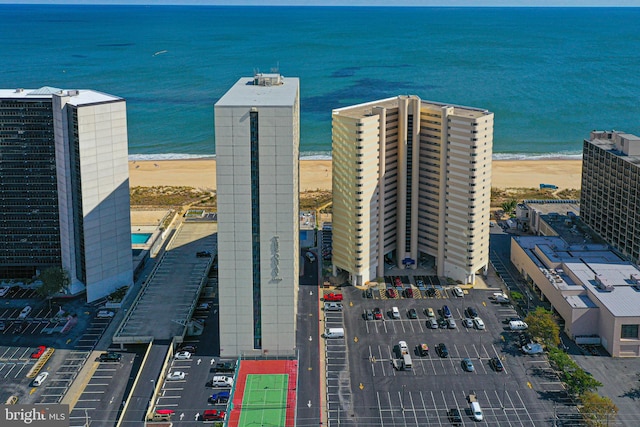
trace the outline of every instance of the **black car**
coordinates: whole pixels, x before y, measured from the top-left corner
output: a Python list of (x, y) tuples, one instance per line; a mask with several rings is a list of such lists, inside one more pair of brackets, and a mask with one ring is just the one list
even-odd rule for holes
[(417, 319), (417, 313), (416, 309), (412, 308), (408, 310), (408, 314), (407, 314), (409, 319)]
[(100, 362), (118, 362), (121, 360), (121, 356), (123, 356), (119, 353), (111, 352), (106, 352), (108, 353), (104, 353), (100, 354), (99, 359)]
[(436, 350), (439, 356), (443, 358), (447, 358), (449, 356), (449, 352), (445, 344), (444, 343), (440, 343), (436, 346)]
[(373, 298), (373, 293), (371, 289), (370, 288), (365, 291), (365, 297), (370, 299)]
[(469, 317), (473, 319), (474, 318), (478, 317), (478, 313), (476, 309), (473, 307), (467, 307), (466, 312)]
[(196, 255), (197, 257), (202, 258), (211, 257), (211, 252), (207, 251), (200, 251), (196, 253)]
[(219, 373), (231, 373), (235, 371), (235, 364), (232, 362), (217, 362), (214, 368), (214, 372)]
[(197, 346), (189, 344), (184, 344), (180, 346), (179, 345), (178, 351), (185, 351), (190, 353), (193, 354), (197, 352)]
[(427, 288), (426, 292), (427, 296), (432, 297), (434, 297), (436, 295), (436, 291), (435, 288)]
[(447, 413), (449, 421), (455, 426), (461, 426), (462, 424), (462, 420), (460, 411), (456, 408), (451, 408)]
[(440, 318), (439, 317), (438, 322), (439, 327), (444, 329), (448, 328), (448, 325), (446, 319), (442, 318)]
[(490, 359), (490, 366), (497, 372), (502, 372), (504, 369), (503, 365), (499, 358), (498, 357), (494, 357)]

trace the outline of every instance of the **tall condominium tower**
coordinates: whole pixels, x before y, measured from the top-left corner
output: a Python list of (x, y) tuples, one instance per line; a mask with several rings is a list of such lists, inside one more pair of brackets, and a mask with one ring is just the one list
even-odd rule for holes
[(487, 267), (489, 251), (489, 216), (493, 127), (493, 114), (486, 110), (424, 101), (415, 96), (401, 96), (333, 110), (333, 267), (350, 273), (352, 283), (358, 285), (384, 275), (385, 263), (394, 263), (401, 268), (414, 268), (422, 260), (433, 259), (438, 275), (474, 284), (476, 272)]
[(258, 353), (290, 353), (294, 350), (299, 267), (299, 79), (285, 78), (278, 74), (259, 74), (251, 78), (241, 78), (215, 105), (215, 125), (217, 172), (219, 301), (220, 305), (220, 343), (222, 355), (232, 355)]
[(588, 140), (583, 141), (583, 156), (580, 210), (581, 219), (612, 246), (635, 263), (640, 262), (640, 137), (616, 131), (592, 131)]
[(62, 267), (69, 273), (71, 285), (67, 292), (74, 294), (86, 290), (88, 302), (104, 297), (119, 287), (131, 284), (133, 277), (131, 243), (126, 107), (124, 99), (90, 90), (64, 90), (45, 87), (37, 90), (0, 90), (0, 277), (15, 279), (30, 279), (47, 267)]

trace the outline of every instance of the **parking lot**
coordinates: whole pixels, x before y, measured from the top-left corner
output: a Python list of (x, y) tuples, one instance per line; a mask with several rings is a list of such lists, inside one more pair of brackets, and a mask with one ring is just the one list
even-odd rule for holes
[[(326, 339), (327, 393), (330, 425), (425, 426), (450, 425), (448, 411), (455, 408), (462, 414), (462, 425), (513, 426), (553, 425), (554, 414), (563, 412), (561, 396), (565, 391), (543, 355), (524, 355), (518, 348), (518, 332), (508, 330), (508, 320), (518, 315), (512, 306), (494, 303), (490, 298), (496, 290), (469, 289), (460, 297), (456, 297), (452, 287), (425, 281), (425, 277), (391, 276), (386, 284), (381, 284), (370, 296), (355, 288), (343, 288), (343, 312), (325, 312), (325, 328), (344, 327), (345, 337), (341, 339)], [(456, 328), (428, 327), (428, 308), (432, 309), (435, 316), (440, 321), (446, 304), (456, 324)], [(485, 325), (483, 330), (462, 325), (469, 306), (475, 308)], [(412, 364), (410, 369), (399, 369), (403, 365), (394, 366), (393, 361), (399, 362), (399, 341), (407, 342)], [(471, 393), (475, 393), (483, 411), (483, 421), (474, 421), (467, 398)], [(378, 307), (382, 313), (382, 320), (368, 320), (367, 311)], [(442, 343), (446, 345), (450, 355), (443, 359), (435, 350)], [(489, 361), (497, 357), (505, 368), (499, 373)], [(388, 297), (389, 284), (401, 291), (393, 298)], [(471, 373), (463, 368), (463, 359), (468, 359), (474, 367)], [(418, 355), (419, 344), (428, 344), (428, 354)], [(401, 318), (393, 318), (393, 306), (398, 308)], [(403, 286), (393, 286), (396, 277), (400, 277)], [(409, 298), (403, 290), (410, 286), (413, 293)], [(424, 289), (419, 289), (415, 280), (423, 280)], [(426, 292), (430, 286), (437, 292)]]

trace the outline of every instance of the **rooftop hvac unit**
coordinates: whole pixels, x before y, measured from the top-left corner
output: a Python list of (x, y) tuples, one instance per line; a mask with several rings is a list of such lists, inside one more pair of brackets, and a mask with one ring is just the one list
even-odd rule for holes
[(640, 286), (640, 275), (638, 274), (631, 274), (630, 277), (631, 283), (637, 286)]
[(614, 290), (614, 286), (608, 281), (603, 277), (600, 275), (596, 274), (595, 276), (595, 280), (598, 288), (599, 289), (606, 292), (611, 292)]

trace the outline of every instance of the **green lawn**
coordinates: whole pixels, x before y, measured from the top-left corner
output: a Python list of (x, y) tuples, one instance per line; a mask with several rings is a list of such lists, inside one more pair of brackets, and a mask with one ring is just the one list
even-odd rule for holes
[(286, 417), (286, 413), (288, 381), (288, 375), (284, 374), (249, 374), (246, 379), (246, 383), (240, 416), (239, 427), (272, 426), (280, 427), (285, 425)]

